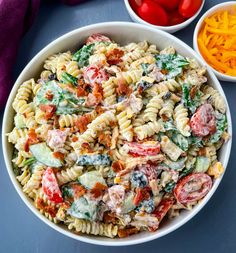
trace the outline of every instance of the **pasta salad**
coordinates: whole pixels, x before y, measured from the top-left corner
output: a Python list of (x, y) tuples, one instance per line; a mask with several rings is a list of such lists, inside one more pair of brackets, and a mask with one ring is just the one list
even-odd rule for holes
[(94, 34), (87, 39), (85, 44), (76, 52), (69, 51), (52, 55), (45, 62), (39, 78), (27, 80), (20, 85), (12, 105), (16, 113), (14, 119), (14, 128), (8, 135), (8, 141), (14, 144), (13, 163), (14, 172), (25, 193), (30, 197), (40, 212), (53, 222), (63, 224), (76, 233), (83, 233), (111, 237), (125, 237), (145, 230), (156, 231), (163, 219), (175, 218), (183, 209), (190, 210), (207, 195), (215, 179), (223, 173), (224, 169), (217, 157), (217, 152), (228, 139), (225, 101), (218, 91), (208, 84), (205, 69), (194, 60), (181, 55), (171, 46), (159, 51), (156, 45), (144, 41), (121, 46), (104, 35)]

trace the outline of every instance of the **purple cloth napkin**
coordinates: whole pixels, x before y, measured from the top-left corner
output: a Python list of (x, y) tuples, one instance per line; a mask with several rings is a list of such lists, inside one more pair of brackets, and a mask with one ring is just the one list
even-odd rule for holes
[[(0, 43), (0, 110), (4, 109), (6, 101), (13, 84), (12, 75), (12, 69), (15, 62), (16, 57), (19, 44), (21, 39), (25, 32), (29, 29), (33, 22), (37, 14), (40, 4), (40, 0), (0, 0), (0, 32), (1, 36)], [(82, 1), (80, 0), (62, 0), (62, 2), (66, 4), (73, 5)]]

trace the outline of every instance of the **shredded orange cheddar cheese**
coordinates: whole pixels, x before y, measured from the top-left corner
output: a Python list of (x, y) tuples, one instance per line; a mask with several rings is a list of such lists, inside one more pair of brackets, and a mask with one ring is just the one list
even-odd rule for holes
[(213, 68), (222, 73), (233, 76), (236, 76), (236, 5), (229, 11), (225, 11), (227, 10), (217, 12), (211, 16), (206, 18), (202, 27), (198, 35), (198, 46), (201, 53), (204, 58)]

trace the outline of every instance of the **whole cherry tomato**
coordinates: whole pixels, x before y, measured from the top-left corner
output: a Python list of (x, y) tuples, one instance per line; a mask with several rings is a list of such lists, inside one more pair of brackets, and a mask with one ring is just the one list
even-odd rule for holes
[(181, 1), (179, 5), (179, 12), (183, 17), (188, 18), (192, 17), (199, 9), (201, 7), (202, 1), (203, 0), (181, 0)]
[(156, 25), (164, 26), (167, 25), (168, 19), (168, 17), (166, 11), (157, 3), (151, 0), (144, 0), (142, 4), (138, 9), (138, 14), (141, 18), (149, 23)]
[(179, 6), (180, 0), (152, 0), (162, 6), (163, 8), (169, 11), (170, 10), (178, 9), (176, 8)]
[(212, 180), (210, 176), (204, 173), (191, 173), (185, 177), (180, 180), (177, 184), (174, 189), (174, 194), (176, 198), (181, 204), (185, 205), (188, 203), (192, 203), (201, 199), (208, 193), (212, 186)]
[(132, 9), (136, 12), (137, 12), (139, 7), (141, 6), (142, 2), (142, 0), (129, 0), (129, 3)]
[(184, 22), (185, 20), (185, 18), (179, 14), (178, 10), (175, 10), (168, 13), (169, 20), (168, 18), (168, 25), (171, 26), (179, 24)]
[(200, 106), (191, 118), (190, 122), (190, 126), (194, 135), (197, 136), (203, 137), (209, 135), (209, 134), (213, 134), (216, 130), (216, 120), (214, 114), (214, 110), (211, 105), (212, 104), (202, 104), (204, 105)]
[(43, 191), (50, 201), (52, 201), (56, 203), (60, 203), (63, 202), (62, 194), (59, 188), (57, 180), (52, 168), (48, 167), (44, 173), (42, 179), (42, 187)]

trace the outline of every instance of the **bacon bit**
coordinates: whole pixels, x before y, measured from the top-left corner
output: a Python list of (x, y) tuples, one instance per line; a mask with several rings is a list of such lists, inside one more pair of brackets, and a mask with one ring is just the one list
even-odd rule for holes
[(23, 115), (26, 119), (27, 117), (27, 115), (24, 111)]
[(101, 85), (97, 83), (95, 83), (93, 89), (93, 94), (98, 100), (102, 100), (103, 98), (103, 90)]
[(116, 173), (124, 169), (125, 167), (124, 168), (124, 163), (120, 160), (116, 161), (112, 163), (112, 168), (115, 173)]
[(74, 142), (78, 141), (79, 138), (77, 136), (73, 136), (72, 138), (72, 142)]
[(83, 87), (78, 86), (77, 89), (77, 97), (85, 96), (89, 93), (82, 88)]
[(121, 57), (124, 55), (124, 51), (117, 48), (115, 48), (106, 53), (106, 56), (108, 64), (113, 65), (117, 64), (122, 61)]
[(29, 129), (28, 137), (24, 146), (24, 150), (27, 152), (29, 152), (29, 146), (33, 144), (35, 144), (39, 142), (39, 140), (36, 133), (35, 134), (35, 129), (31, 128), (32, 129)]
[(113, 121), (111, 121), (109, 125), (111, 125), (109, 126), (113, 128), (118, 125), (117, 124), (117, 123)]
[(59, 115), (54, 115), (53, 120), (53, 125), (54, 129), (58, 129), (60, 127), (59, 122)]
[(118, 87), (116, 89), (117, 94), (120, 95), (127, 95), (129, 96), (132, 92), (132, 88), (129, 87), (125, 81), (126, 80), (120, 79), (118, 81)]
[(50, 91), (52, 90), (48, 90), (45, 95), (45, 98), (51, 101), (52, 100), (54, 96), (52, 92)]
[(134, 205), (138, 206), (141, 201), (145, 200), (150, 198), (150, 193), (148, 192), (148, 188), (146, 187), (144, 188), (136, 188), (136, 194), (133, 200)]
[(193, 86), (190, 91), (190, 98), (193, 99), (194, 99), (194, 98), (196, 95), (198, 88), (198, 86)]
[(30, 128), (32, 129), (29, 129), (28, 137), (32, 143), (37, 143), (38, 142), (38, 138), (36, 133), (35, 130), (36, 129)]
[(45, 115), (45, 119), (47, 120), (51, 118), (52, 118), (53, 114), (54, 115), (56, 111), (56, 107), (57, 106), (53, 105), (40, 104), (39, 106), (40, 110), (41, 110), (46, 113)]
[(130, 228), (119, 229), (118, 232), (118, 236), (121, 238), (127, 237), (133, 234), (137, 234), (139, 232), (138, 228), (134, 227), (132, 227)]
[(81, 148), (83, 149), (81, 151), (84, 153), (93, 153), (94, 152), (90, 145), (88, 144), (90, 143), (82, 143)]
[(206, 148), (204, 147), (202, 148), (200, 148), (198, 152), (198, 155), (201, 156), (205, 156), (206, 154)]
[(101, 85), (97, 83), (94, 83), (93, 90), (93, 92), (88, 94), (88, 95), (86, 103), (87, 106), (94, 106), (100, 104), (103, 98), (103, 91)]
[(168, 73), (169, 72), (165, 69), (162, 69), (161, 72), (163, 75), (167, 75)]
[(92, 121), (92, 118), (90, 114), (86, 114), (82, 116), (75, 122), (75, 125), (79, 130), (80, 133), (84, 133), (87, 129), (87, 125)]
[(79, 97), (83, 96), (87, 96), (88, 95), (88, 91), (87, 93), (86, 89), (88, 86), (83, 79), (79, 79), (78, 81), (77, 92), (77, 96)]
[(84, 195), (86, 192), (87, 191), (86, 188), (81, 185), (75, 184), (73, 184), (72, 187), (74, 195), (74, 199), (77, 199)]
[(55, 206), (52, 206), (45, 204), (44, 200), (42, 198), (38, 198), (36, 204), (37, 208), (38, 208), (49, 214), (50, 216), (54, 218), (56, 216), (57, 210)]
[(24, 150), (25, 152), (29, 152), (29, 139), (27, 139), (24, 145)]
[(106, 147), (110, 147), (111, 145), (111, 137), (110, 135), (103, 132), (99, 132), (98, 134), (99, 138), (98, 136), (98, 142)]
[(114, 150), (109, 150), (108, 153), (109, 156), (113, 156), (113, 154)]
[(103, 218), (104, 222), (107, 223), (111, 223), (116, 224), (117, 223), (117, 219), (113, 214), (109, 212), (105, 212)]
[(104, 113), (105, 111), (101, 106), (97, 106), (96, 105), (95, 110), (97, 114), (97, 116), (98, 116)]
[(61, 159), (59, 160), (63, 160), (65, 156), (66, 155), (58, 151), (57, 152), (53, 152), (53, 156), (56, 158)]
[(103, 193), (103, 191), (105, 191), (108, 187), (98, 182), (97, 182), (93, 188), (92, 188), (90, 192), (94, 197), (95, 198), (96, 198), (100, 197)]
[(168, 121), (169, 120), (169, 116), (168, 118), (164, 113), (161, 117), (164, 122)]

